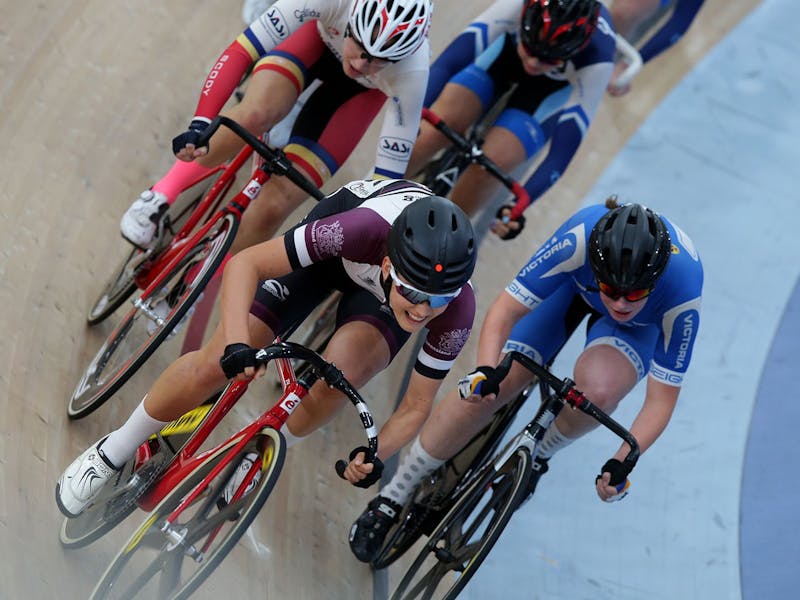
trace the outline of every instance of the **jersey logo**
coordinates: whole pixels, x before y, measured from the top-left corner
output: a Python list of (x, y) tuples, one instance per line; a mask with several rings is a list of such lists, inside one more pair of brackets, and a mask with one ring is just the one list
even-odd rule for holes
[(266, 24), (270, 26), (277, 35), (279, 39), (286, 39), (288, 36), (288, 27), (281, 13), (276, 8), (272, 8), (265, 15)]
[(320, 13), (312, 9), (304, 8), (304, 9), (295, 11), (294, 15), (301, 23), (308, 19), (320, 19)]
[(325, 258), (339, 255), (343, 247), (344, 239), (343, 229), (339, 220), (329, 224), (318, 223), (314, 226), (311, 232), (313, 246), (321, 257)]
[(446, 332), (439, 336), (435, 348), (436, 351), (447, 356), (457, 356), (466, 343), (471, 331), (470, 329), (465, 328), (463, 329), (456, 329)]
[(285, 301), (290, 294), (288, 288), (275, 279), (265, 280), (261, 286), (263, 290), (272, 295), (281, 301)]
[(412, 142), (400, 138), (388, 137), (381, 137), (379, 144), (380, 153), (395, 159), (405, 159), (410, 155), (413, 144)]
[(679, 345), (675, 366), (676, 369), (684, 369), (688, 352), (694, 335), (695, 327), (695, 320), (693, 312), (689, 312), (684, 316), (681, 331), (681, 341)]

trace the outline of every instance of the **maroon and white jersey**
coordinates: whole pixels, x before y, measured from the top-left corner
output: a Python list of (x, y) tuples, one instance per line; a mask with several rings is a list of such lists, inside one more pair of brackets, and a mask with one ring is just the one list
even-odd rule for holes
[[(423, 185), (404, 180), (358, 180), (345, 185), (328, 198), (336, 201), (337, 211), (325, 217), (302, 223), (285, 234), (284, 241), (293, 269), (302, 268), (321, 261), (339, 258), (351, 280), (374, 295), (378, 300), (385, 303), (386, 299), (380, 276), (382, 259), (388, 255), (387, 239), (392, 223), (410, 202), (431, 195), (431, 191)], [(475, 296), (471, 283), (467, 283), (457, 297), (447, 305), (446, 310), (428, 323), (426, 340), (418, 356), (416, 368), (421, 374), (438, 379), (445, 376), (469, 337), (475, 314)]]

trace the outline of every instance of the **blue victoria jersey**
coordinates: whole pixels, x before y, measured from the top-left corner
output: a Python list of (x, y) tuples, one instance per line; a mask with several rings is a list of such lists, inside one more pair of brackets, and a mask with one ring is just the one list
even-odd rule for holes
[[(690, 363), (693, 345), (698, 332), (703, 278), (702, 264), (692, 241), (685, 233), (663, 216), (672, 241), (672, 252), (667, 266), (641, 311), (629, 322), (617, 324), (621, 327), (639, 327), (656, 326), (659, 332), (650, 367), (650, 376), (669, 385), (680, 386)], [(565, 284), (569, 284), (596, 311), (604, 317), (612, 319), (596, 290), (596, 281), (588, 260), (588, 240), (593, 227), (608, 210), (604, 205), (593, 205), (579, 211), (563, 224), (553, 235), (531, 258), (505, 290), (527, 308), (533, 309), (547, 297)]]

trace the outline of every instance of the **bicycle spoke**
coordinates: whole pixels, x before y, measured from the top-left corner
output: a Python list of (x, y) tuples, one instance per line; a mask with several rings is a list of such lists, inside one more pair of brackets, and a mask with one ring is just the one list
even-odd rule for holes
[[(530, 468), (530, 456), (526, 449), (516, 452), (497, 472), (490, 463), (474, 482), (468, 484), (463, 494), (438, 526), (400, 583), (393, 597), (410, 599), (429, 598), (438, 591), (437, 598), (453, 599), (463, 588), (486, 557), (503, 530), (525, 492), (525, 485)], [(453, 579), (449, 582), (445, 579), (451, 575)]]
[(167, 598), (172, 591), (176, 589), (180, 582), (181, 569), (184, 557), (181, 552), (175, 551), (165, 556), (163, 561), (162, 574), (159, 583), (159, 598)]
[(444, 563), (437, 561), (421, 578), (419, 582), (407, 592), (411, 598), (420, 598), (420, 600), (430, 600), (444, 578), (450, 570)]
[[(232, 549), (253, 521), (272, 490), (285, 458), (285, 448), (277, 430), (258, 434), (237, 452), (233, 451), (234, 446), (208, 457), (169, 492), (146, 521), (130, 539), (106, 571), (93, 597), (119, 597), (121, 592), (143, 598), (180, 596), (184, 597), (197, 589)], [(259, 482), (238, 500), (225, 505), (216, 503), (241, 464), (243, 456), (250, 452), (267, 453), (266, 458), (257, 464), (261, 467)], [(168, 522), (164, 519), (190, 498), (194, 499)]]

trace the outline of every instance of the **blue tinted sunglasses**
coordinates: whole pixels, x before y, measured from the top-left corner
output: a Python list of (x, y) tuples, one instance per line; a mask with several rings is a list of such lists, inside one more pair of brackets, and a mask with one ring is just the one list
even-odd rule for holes
[(400, 280), (392, 264), (390, 267), (390, 275), (395, 285), (395, 287), (399, 295), (413, 304), (421, 304), (427, 301), (431, 308), (438, 308), (448, 304), (460, 294), (461, 288), (458, 289), (448, 294), (439, 295), (426, 293)]

